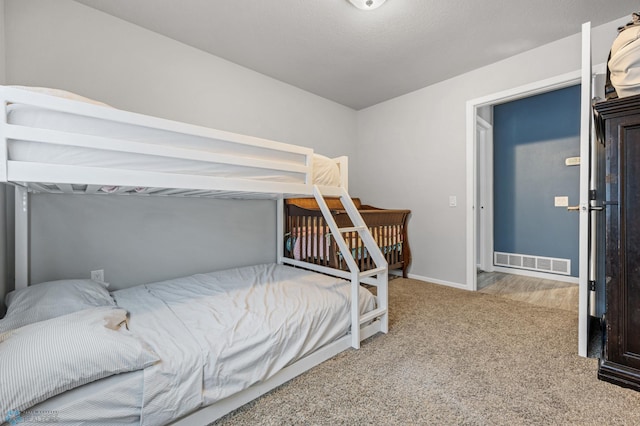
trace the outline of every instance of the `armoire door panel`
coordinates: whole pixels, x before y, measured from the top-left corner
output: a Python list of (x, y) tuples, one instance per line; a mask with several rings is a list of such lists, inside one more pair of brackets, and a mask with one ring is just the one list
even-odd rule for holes
[(624, 204), (621, 210), (620, 225), (621, 234), (620, 243), (622, 247), (624, 271), (621, 278), (623, 312), (621, 316), (623, 321), (622, 328), (624, 346), (623, 354), (630, 365), (640, 369), (640, 339), (636, 337), (640, 328), (640, 125), (624, 127), (620, 145), (620, 198), (624, 200)]
[(598, 139), (604, 142), (606, 155), (604, 184), (606, 193), (605, 208), (606, 226), (605, 241), (605, 334), (603, 353), (599, 366), (598, 377), (624, 387), (640, 390), (640, 96), (635, 96), (596, 103)]

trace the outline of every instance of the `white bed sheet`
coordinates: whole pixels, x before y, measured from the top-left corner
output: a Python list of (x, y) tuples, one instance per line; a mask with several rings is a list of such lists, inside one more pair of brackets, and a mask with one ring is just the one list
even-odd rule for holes
[[(112, 294), (118, 305), (130, 311), (129, 329), (142, 338), (160, 357), (162, 361), (144, 370), (144, 391), (141, 425), (164, 424), (175, 418), (234, 394), (258, 382), (269, 378), (285, 366), (346, 334), (350, 326), (350, 283), (344, 280), (282, 265), (260, 265), (198, 275), (116, 291)], [(360, 311), (365, 312), (375, 308), (375, 297), (362, 287), (360, 293)]]
[(68, 391), (47, 400), (20, 413), (25, 424), (59, 424), (69, 426), (80, 426), (89, 423), (94, 426), (131, 425), (139, 425), (141, 409), (143, 400), (143, 371), (140, 370), (108, 377)]
[[(304, 174), (249, 167), (174, 158), (68, 146), (26, 141), (9, 141), (9, 159), (19, 161), (85, 166), (185, 174), (205, 175), (232, 178), (263, 180), (275, 182), (304, 183)], [(304, 164), (304, 155), (271, 150), (219, 140), (212, 140), (195, 136), (186, 136), (178, 133), (115, 122), (20, 104), (9, 104), (7, 117), (8, 123), (29, 127), (121, 139), (158, 145), (179, 147), (220, 154), (242, 155), (251, 158), (279, 161), (294, 164)], [(340, 186), (340, 172), (338, 166), (329, 158), (314, 153), (313, 164), (313, 182), (319, 185)]]

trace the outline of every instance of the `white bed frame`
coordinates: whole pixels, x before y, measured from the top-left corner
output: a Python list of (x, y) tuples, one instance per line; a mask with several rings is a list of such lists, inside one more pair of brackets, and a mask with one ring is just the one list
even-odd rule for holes
[[(100, 194), (103, 186), (118, 186), (118, 194), (136, 194), (133, 188), (144, 187), (143, 195), (156, 195), (186, 197), (218, 197), (252, 199), (260, 198), (277, 200), (277, 263), (300, 267), (351, 280), (351, 333), (290, 365), (268, 380), (177, 420), (175, 424), (207, 424), (252, 400), (320, 363), (351, 347), (358, 349), (361, 341), (379, 332), (386, 333), (388, 329), (388, 265), (347, 191), (348, 165), (346, 157), (337, 158), (341, 176), (339, 187), (317, 186), (312, 181), (312, 149), (162, 119), (0, 85), (0, 101), (4, 111), (0, 116), (0, 181), (16, 185), (15, 220), (15, 259), (16, 289), (29, 286), (29, 193), (39, 192), (75, 194)], [(285, 183), (276, 181), (221, 177), (80, 166), (71, 164), (47, 164), (9, 159), (9, 140), (38, 142), (128, 153), (203, 161), (218, 164), (228, 164), (304, 175), (300, 183)], [(7, 107), (9, 103), (22, 104), (121, 123), (169, 131), (187, 136), (196, 136), (215, 141), (231, 142), (240, 146), (251, 146), (269, 150), (298, 154), (301, 159), (298, 164), (248, 157), (240, 153), (222, 154), (117, 139), (26, 127), (7, 123)], [(357, 231), (377, 267), (367, 271), (360, 271), (354, 259), (347, 256), (348, 272), (290, 259), (284, 256), (283, 199), (301, 196), (315, 197), (342, 253), (350, 253), (342, 233)], [(324, 196), (339, 197), (354, 226), (349, 228), (338, 228), (324, 200)], [(361, 283), (376, 286), (378, 308), (360, 316), (358, 290)]]

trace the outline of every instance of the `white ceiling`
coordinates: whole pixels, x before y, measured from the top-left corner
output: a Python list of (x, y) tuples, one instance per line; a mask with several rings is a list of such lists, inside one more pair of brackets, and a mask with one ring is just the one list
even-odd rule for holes
[(579, 32), (582, 22), (590, 21), (595, 26), (630, 14), (638, 8), (638, 0), (389, 0), (375, 11), (362, 11), (343, 0), (75, 0), (84, 4), (261, 73), (355, 109), (361, 109)]

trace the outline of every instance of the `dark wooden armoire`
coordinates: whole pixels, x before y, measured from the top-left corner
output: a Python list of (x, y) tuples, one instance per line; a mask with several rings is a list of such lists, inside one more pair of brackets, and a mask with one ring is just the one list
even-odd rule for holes
[(598, 372), (598, 378), (629, 388), (640, 390), (640, 95), (601, 102), (595, 105), (598, 139), (605, 147), (606, 156), (604, 177), (606, 226), (605, 282), (606, 304), (604, 319), (604, 345)]

